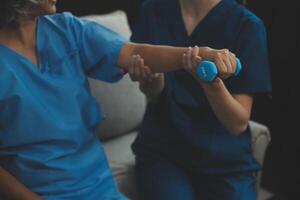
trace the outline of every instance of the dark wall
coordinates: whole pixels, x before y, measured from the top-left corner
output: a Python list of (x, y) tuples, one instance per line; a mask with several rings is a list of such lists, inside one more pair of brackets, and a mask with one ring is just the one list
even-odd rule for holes
[(263, 185), (273, 191), (289, 197), (290, 200), (300, 196), (300, 158), (299, 154), (300, 150), (299, 139), (299, 105), (299, 79), (297, 71), (300, 66), (298, 59), (300, 51), (300, 22), (299, 7), (295, 1), (280, 1), (252, 0), (248, 7), (263, 19), (267, 27), (269, 43), (269, 51), (272, 70), (273, 90), (273, 97), (271, 102), (262, 100), (258, 102), (256, 109), (253, 117), (267, 123), (272, 133), (272, 142), (268, 149), (265, 162), (263, 178)]
[(141, 4), (141, 0), (60, 0), (57, 4), (58, 12), (65, 11), (69, 11), (78, 16), (86, 15), (91, 14), (104, 14), (113, 11), (117, 9), (120, 9), (124, 10), (127, 14), (130, 26), (132, 27), (134, 23), (134, 21), (137, 17), (139, 13), (139, 9)]

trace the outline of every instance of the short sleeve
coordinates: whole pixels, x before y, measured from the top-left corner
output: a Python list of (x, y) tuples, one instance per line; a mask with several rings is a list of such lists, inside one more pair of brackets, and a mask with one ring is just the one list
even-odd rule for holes
[(240, 60), (242, 64), (242, 69), (239, 75), (235, 77), (228, 79), (225, 83), (227, 87), (231, 93), (270, 93), (272, 89), (271, 82), (269, 61), (268, 60), (268, 53), (267, 46), (266, 33), (265, 28), (261, 20), (254, 18), (256, 19), (250, 19), (244, 23), (241, 29), (240, 34), (238, 34), (237, 41), (234, 50), (237, 56)]
[(119, 80), (123, 75), (120, 69), (117, 65), (117, 60), (120, 53), (121, 49), (127, 40), (126, 38), (111, 30), (95, 22), (85, 20), (72, 16), (72, 24), (73, 30), (77, 44), (79, 49), (83, 68), (85, 72), (89, 77), (108, 82), (114, 82)]

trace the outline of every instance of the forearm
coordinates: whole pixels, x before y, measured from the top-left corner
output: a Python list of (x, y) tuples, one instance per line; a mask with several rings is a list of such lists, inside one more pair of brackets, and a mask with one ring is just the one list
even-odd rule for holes
[(40, 200), (43, 198), (41, 198), (37, 195), (31, 191), (27, 188), (14, 177), (4, 169), (0, 166), (0, 197), (3, 197), (10, 200), (35, 200)]
[(228, 131), (235, 135), (239, 135), (241, 133), (247, 128), (250, 115), (251, 106), (252, 104), (252, 97), (247, 98), (251, 100), (251, 101), (247, 101), (246, 105), (242, 104), (233, 97), (229, 92), (222, 81), (214, 85), (206, 84), (202, 85), (205, 92), (207, 98), (215, 114), (219, 120)]
[[(170, 71), (179, 69), (183, 68), (182, 55), (189, 49), (184, 47), (176, 47), (157, 45), (128, 43), (124, 45), (121, 51), (117, 64), (124, 69), (127, 70), (130, 63), (131, 56), (137, 54), (141, 56), (144, 60), (146, 65), (150, 68), (153, 73), (157, 73)], [(204, 51), (206, 47), (201, 47), (199, 52), (200, 56), (203, 50)]]

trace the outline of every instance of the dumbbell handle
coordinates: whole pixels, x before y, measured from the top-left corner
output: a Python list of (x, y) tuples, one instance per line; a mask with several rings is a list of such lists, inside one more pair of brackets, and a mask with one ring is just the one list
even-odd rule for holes
[[(216, 78), (218, 74), (218, 70), (215, 64), (216, 63), (214, 63), (210, 61), (204, 61), (200, 62), (197, 69), (197, 73), (200, 80), (207, 81), (212, 81)], [(234, 76), (237, 76), (241, 70), (242, 68), (242, 66), (240, 61), (237, 57), (236, 62), (236, 70)]]

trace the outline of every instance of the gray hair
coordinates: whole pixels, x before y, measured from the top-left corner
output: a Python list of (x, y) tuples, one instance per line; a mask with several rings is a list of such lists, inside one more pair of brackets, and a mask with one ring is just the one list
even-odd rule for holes
[(1, 28), (9, 26), (17, 26), (19, 21), (20, 17), (31, 15), (45, 0), (1, 0), (0, 15), (0, 28)]

